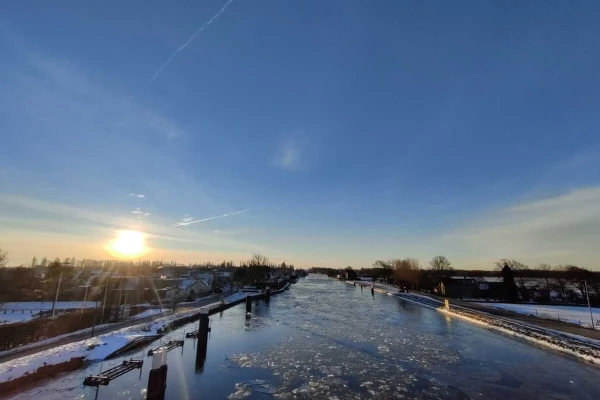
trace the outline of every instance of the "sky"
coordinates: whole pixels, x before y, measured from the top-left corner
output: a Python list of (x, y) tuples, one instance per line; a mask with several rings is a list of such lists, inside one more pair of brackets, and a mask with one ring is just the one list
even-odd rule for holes
[(533, 266), (539, 263), (572, 264), (600, 271), (600, 3), (591, 1), (449, 1), (259, 0), (48, 2), (0, 2), (0, 248), (8, 252), (9, 264), (28, 263), (32, 257), (115, 258), (108, 248), (121, 229), (143, 232), (147, 251), (138, 258), (173, 260), (182, 263), (248, 259), (254, 252), (301, 267), (367, 267), (379, 259), (414, 257), (426, 265), (433, 256), (446, 255), (456, 268), (490, 269), (499, 258), (516, 259)]

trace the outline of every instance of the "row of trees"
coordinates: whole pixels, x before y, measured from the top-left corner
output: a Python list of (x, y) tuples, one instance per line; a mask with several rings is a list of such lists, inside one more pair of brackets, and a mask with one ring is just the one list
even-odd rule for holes
[[(425, 268), (414, 258), (379, 260), (374, 262), (372, 268), (364, 268), (358, 273), (363, 276), (368, 276), (374, 279), (407, 287), (414, 290), (433, 290), (444, 277), (455, 276), (467, 276), (482, 281), (485, 276), (501, 276), (500, 271), (506, 266), (511, 270), (510, 277), (520, 299), (525, 301), (533, 299), (540, 301), (550, 301), (552, 292), (557, 293), (564, 301), (575, 302), (577, 298), (586, 299), (588, 292), (593, 302), (600, 303), (600, 274), (574, 265), (562, 265), (552, 266), (548, 264), (540, 264), (532, 268), (521, 262), (510, 259), (502, 259), (496, 262), (494, 271), (475, 271), (455, 270), (449, 260), (444, 256), (435, 256)], [(343, 275), (353, 267), (347, 267), (343, 270), (333, 269), (312, 268), (313, 272), (325, 273), (331, 276)]]

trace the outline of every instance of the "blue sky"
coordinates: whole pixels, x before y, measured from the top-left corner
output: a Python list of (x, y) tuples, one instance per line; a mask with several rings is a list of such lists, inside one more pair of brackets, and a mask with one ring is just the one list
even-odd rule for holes
[[(172, 259), (182, 262), (248, 258), (254, 251), (301, 266), (367, 266), (377, 259), (413, 256), (425, 263), (436, 254), (446, 254), (457, 268), (490, 268), (497, 258), (516, 258), (528, 263), (572, 263), (596, 269), (600, 236), (600, 7), (596, 2), (450, 2), (213, 0), (158, 2), (16, 2), (0, 4), (0, 114), (2, 141), (0, 152), (0, 247), (8, 251), (12, 263), (26, 262), (33, 256), (107, 258), (106, 245), (122, 228), (145, 231), (150, 252), (144, 257)], [(187, 225), (177, 222), (208, 219)]]

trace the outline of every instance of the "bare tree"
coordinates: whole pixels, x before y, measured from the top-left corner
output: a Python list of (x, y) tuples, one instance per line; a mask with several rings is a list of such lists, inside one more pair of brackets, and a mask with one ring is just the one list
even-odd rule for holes
[(0, 267), (5, 267), (8, 262), (8, 254), (7, 252), (0, 249)]
[(552, 285), (555, 290), (559, 292), (563, 300), (567, 300), (568, 296), (568, 289), (567, 270), (567, 266), (561, 265), (554, 268), (554, 276), (552, 280)]
[(402, 282), (406, 282), (410, 284), (414, 289), (419, 289), (420, 280), (422, 272), (420, 265), (417, 259), (411, 258), (407, 258), (400, 260), (401, 259), (392, 260), (394, 267), (394, 278), (397, 283)]
[(430, 268), (434, 271), (442, 272), (445, 271), (449, 271), (453, 270), (453, 269), (449, 260), (444, 256), (436, 256), (429, 262)]
[(548, 296), (549, 295), (552, 288), (552, 267), (548, 264), (542, 263), (535, 267), (536, 270), (540, 271), (541, 274), (540, 277), (544, 285), (544, 289), (548, 292)]
[(520, 289), (525, 289), (527, 284), (531, 279), (528, 273), (530, 267), (516, 260), (502, 259), (495, 263), (495, 270), (501, 270), (507, 264), (513, 272), (516, 281)]
[(254, 253), (252, 257), (247, 263), (251, 266), (268, 266), (269, 264), (269, 259), (265, 256), (261, 254), (257, 253)]
[(589, 270), (575, 266), (569, 265), (571, 266), (566, 266), (566, 276), (568, 281), (572, 284), (581, 292), (582, 298), (586, 299), (586, 282), (592, 280), (592, 274)]
[(373, 263), (373, 267), (378, 269), (382, 269), (383, 271), (383, 275), (386, 281), (393, 276), (393, 272), (394, 268), (393, 264), (393, 260), (386, 261), (378, 260)]

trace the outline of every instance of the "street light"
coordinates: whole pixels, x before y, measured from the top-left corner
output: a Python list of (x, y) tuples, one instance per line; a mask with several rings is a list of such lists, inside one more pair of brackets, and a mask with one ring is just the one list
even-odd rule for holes
[(84, 308), (86, 304), (87, 295), (88, 293), (88, 289), (89, 289), (91, 285), (85, 285), (85, 292), (84, 297), (81, 308), (81, 312), (79, 313), (83, 313)]

